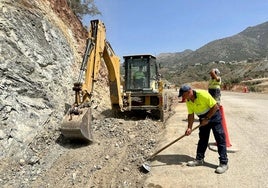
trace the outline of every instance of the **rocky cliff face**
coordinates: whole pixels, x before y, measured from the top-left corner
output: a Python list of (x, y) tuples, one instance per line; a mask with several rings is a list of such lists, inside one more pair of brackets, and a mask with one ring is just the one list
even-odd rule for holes
[(83, 50), (87, 33), (80, 22), (71, 12), (68, 8), (65, 0), (56, 1), (50, 0), (35, 1), (27, 0), (1, 0), (0, 7), (1, 12), (0, 17), (0, 74), (1, 78), (0, 83), (0, 158), (12, 156), (16, 158), (25, 157), (29, 144), (39, 135), (44, 134), (44, 132), (58, 129), (62, 117), (65, 109), (64, 102), (71, 101), (72, 92), (71, 89), (79, 68), (78, 64), (81, 60), (81, 54)]
[[(50, 5), (47, 10), (48, 10), (52, 9), (53, 13), (54, 13), (58, 16), (52, 18), (52, 20), (55, 19), (59, 19), (65, 23), (61, 24), (60, 23), (58, 27), (62, 30), (63, 33), (67, 32), (66, 34), (67, 38), (71, 37), (72, 38), (74, 37), (75, 42), (68, 44), (71, 45), (75, 45), (73, 46), (79, 54), (83, 54), (84, 52), (85, 45), (85, 41), (87, 37), (87, 32), (80, 21), (77, 18), (69, 8), (67, 4), (66, 0), (56, 0), (58, 1), (52, 0), (47, 0), (50, 4)], [(70, 34), (69, 30), (70, 31), (72, 32)], [(70, 39), (69, 39), (67, 40), (72, 40)]]

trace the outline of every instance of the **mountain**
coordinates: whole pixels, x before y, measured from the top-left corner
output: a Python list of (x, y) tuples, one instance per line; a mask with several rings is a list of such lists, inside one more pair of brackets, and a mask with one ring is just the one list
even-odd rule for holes
[[(263, 23), (253, 27), (249, 27), (243, 31), (233, 36), (213, 41), (194, 51), (188, 50), (182, 52), (161, 54), (157, 56), (158, 60), (162, 67), (161, 72), (168, 81), (178, 84), (181, 84), (185, 82), (198, 81), (203, 79), (207, 79), (207, 73), (209, 69), (218, 66), (222, 67), (223, 71), (223, 74), (231, 73), (231, 79), (241, 79), (244, 77), (263, 77), (267, 76), (267, 64), (266, 60), (268, 56), (268, 22)], [(234, 71), (238, 69), (244, 69), (241, 67), (247, 67), (249, 62), (253, 67), (258, 65), (263, 64), (262, 68), (255, 71), (250, 70), (238, 74)], [(218, 65), (220, 63), (225, 63), (226, 66)], [(191, 71), (191, 75), (185, 74), (185, 72), (188, 72)], [(200, 66), (204, 66), (201, 69)]]
[[(180, 60), (190, 55), (190, 54), (195, 51), (193, 51), (189, 49), (187, 49), (182, 52), (170, 53), (160, 53), (157, 58), (159, 62), (163, 64), (165, 67), (167, 66), (171, 68), (172, 67), (176, 66)], [(165, 62), (167, 62), (167, 65), (166, 66), (165, 65)]]

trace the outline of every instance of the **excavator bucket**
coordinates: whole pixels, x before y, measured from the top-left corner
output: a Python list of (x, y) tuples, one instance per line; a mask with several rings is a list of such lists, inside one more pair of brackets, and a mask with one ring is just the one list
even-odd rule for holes
[(63, 135), (65, 137), (69, 139), (76, 140), (84, 140), (90, 142), (94, 141), (93, 140), (91, 126), (92, 117), (91, 112), (91, 108), (83, 108), (79, 114), (78, 115), (70, 114), (65, 115), (64, 119), (63, 117), (63, 122), (61, 128), (61, 132)]

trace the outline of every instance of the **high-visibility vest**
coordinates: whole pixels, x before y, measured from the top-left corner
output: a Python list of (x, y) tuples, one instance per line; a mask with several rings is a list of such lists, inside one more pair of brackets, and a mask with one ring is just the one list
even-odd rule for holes
[(194, 102), (190, 101), (192, 100), (187, 100), (186, 103), (187, 108), (188, 112), (188, 114), (190, 114), (194, 113), (198, 116), (204, 115), (205, 114), (217, 103), (213, 97), (205, 90), (196, 89), (198, 90), (193, 90), (193, 91), (195, 98)]
[(220, 89), (221, 83), (221, 77), (220, 79), (219, 77), (220, 81), (218, 81), (215, 79), (211, 79), (209, 80), (209, 84), (208, 88), (211, 89)]
[(134, 79), (141, 79), (145, 77), (143, 72), (137, 71), (134, 75)]

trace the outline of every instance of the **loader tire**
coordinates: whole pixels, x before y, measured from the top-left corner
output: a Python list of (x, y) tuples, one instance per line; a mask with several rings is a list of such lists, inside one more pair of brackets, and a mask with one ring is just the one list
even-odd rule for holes
[(152, 110), (151, 113), (153, 117), (153, 118), (159, 120), (163, 122), (164, 120), (164, 111), (161, 109), (157, 109), (159, 110)]

